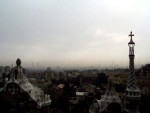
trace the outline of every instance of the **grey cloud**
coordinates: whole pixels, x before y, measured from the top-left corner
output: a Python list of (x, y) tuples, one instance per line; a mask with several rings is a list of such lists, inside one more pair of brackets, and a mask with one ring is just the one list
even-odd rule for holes
[[(149, 30), (150, 24), (148, 19), (150, 16), (148, 11), (150, 9), (148, 5), (149, 1), (140, 1), (132, 0), (134, 1), (127, 0), (123, 2), (119, 0), (113, 0), (115, 1), (107, 0), (103, 1), (95, 0), (94, 1), (88, 0), (77, 0), (73, 1), (68, 0), (64, 1), (57, 0), (53, 1), (49, 0), (16, 0), (12, 1), (6, 0), (0, 0), (0, 16), (1, 14), (0, 23), (0, 45), (1, 59), (6, 62), (8, 59), (13, 60), (18, 57), (20, 57), (29, 62), (34, 60), (36, 62), (56, 61), (56, 65), (59, 65), (59, 62), (65, 64), (63, 65), (72, 64), (72, 66), (75, 62), (79, 62), (83, 60), (85, 64), (90, 64), (98, 62), (102, 60), (110, 62), (113, 58), (117, 62), (121, 62), (117, 60), (118, 58), (127, 61), (128, 49), (127, 44), (129, 39), (128, 34), (132, 29), (135, 34), (136, 49), (146, 57), (143, 57), (137, 53), (140, 57), (136, 60), (150, 56), (147, 52), (147, 48), (149, 48)], [(88, 58), (87, 62), (85, 58)]]

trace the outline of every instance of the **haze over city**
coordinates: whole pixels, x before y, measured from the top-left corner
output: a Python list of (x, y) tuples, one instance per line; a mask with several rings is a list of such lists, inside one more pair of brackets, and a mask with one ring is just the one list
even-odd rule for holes
[(23, 61), (22, 65), (31, 67), (32, 63), (42, 66), (93, 66), (95, 65), (103, 67), (104, 66), (111, 66), (115, 65), (124, 66), (128, 66), (128, 43), (130, 39), (128, 36), (132, 29), (134, 35), (133, 39), (135, 43), (135, 65), (141, 65), (150, 62), (150, 54), (148, 49), (150, 48), (150, 32), (149, 34), (150, 22), (149, 20), (150, 16), (150, 6), (149, 8), (150, 0), (123, 0), (125, 1), (119, 0), (63, 0), (65, 1), (59, 0), (1, 0), (0, 3), (0, 54), (1, 52), (0, 61), (1, 65), (6, 65), (15, 64), (15, 60), (19, 58)]

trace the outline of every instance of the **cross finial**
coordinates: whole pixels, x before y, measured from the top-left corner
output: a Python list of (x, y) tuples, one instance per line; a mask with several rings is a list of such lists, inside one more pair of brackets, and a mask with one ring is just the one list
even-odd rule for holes
[(134, 34), (132, 34), (132, 30), (129, 35), (132, 39), (132, 36), (134, 36)]

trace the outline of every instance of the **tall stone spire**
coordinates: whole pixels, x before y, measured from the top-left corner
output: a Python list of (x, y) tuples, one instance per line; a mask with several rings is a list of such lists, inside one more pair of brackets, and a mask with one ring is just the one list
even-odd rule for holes
[(129, 71), (130, 71), (128, 79), (127, 90), (126, 88), (127, 92), (127, 99), (129, 102), (131, 107), (132, 106), (133, 106), (131, 110), (130, 108), (131, 112), (132, 113), (138, 113), (138, 103), (141, 97), (140, 90), (136, 83), (135, 73), (134, 64), (134, 56), (135, 58), (134, 52), (134, 48), (135, 44), (132, 38), (132, 36), (133, 36), (135, 35), (131, 33), (133, 32), (131, 31), (129, 36), (131, 37), (130, 40), (129, 44), (128, 42), (129, 50)]
[(132, 98), (132, 97), (137, 98), (141, 97), (140, 96), (140, 90), (137, 85), (136, 82), (135, 74), (134, 63), (134, 56), (135, 58), (134, 52), (134, 48), (135, 44), (132, 39), (132, 35), (133, 36), (135, 35), (131, 33), (133, 32), (131, 31), (129, 36), (131, 37), (129, 44), (128, 42), (129, 50), (129, 69), (130, 71), (128, 81), (127, 90), (128, 94), (127, 97)]

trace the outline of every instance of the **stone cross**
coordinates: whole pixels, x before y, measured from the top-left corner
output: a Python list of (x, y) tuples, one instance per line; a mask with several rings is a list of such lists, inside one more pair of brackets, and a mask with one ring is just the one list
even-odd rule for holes
[(132, 30), (129, 35), (132, 39), (132, 36), (134, 36), (134, 34), (132, 34)]

